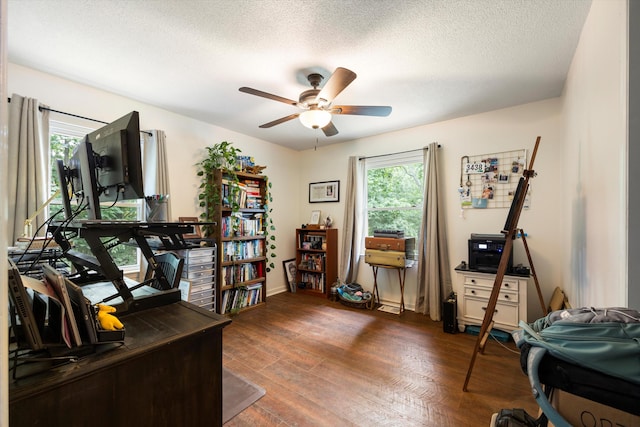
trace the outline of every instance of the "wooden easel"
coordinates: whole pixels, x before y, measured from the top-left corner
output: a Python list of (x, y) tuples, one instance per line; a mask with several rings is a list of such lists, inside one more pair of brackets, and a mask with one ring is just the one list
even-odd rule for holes
[(470, 363), (463, 388), (466, 392), (477, 354), (483, 350), (494, 323), (493, 318), (503, 279), (507, 269), (509, 257), (512, 251), (513, 243), (519, 231), (523, 240), (529, 263), (533, 275), (541, 305), (544, 313), (547, 311), (545, 307), (544, 302), (539, 286), (537, 278), (523, 230), (517, 228), (519, 218), (528, 191), (529, 179), (535, 176), (533, 166), (541, 137), (539, 135), (536, 140), (535, 145), (529, 166), (523, 173), (523, 177), (521, 177), (507, 218), (503, 232), (506, 236), (505, 244), (483, 320)]

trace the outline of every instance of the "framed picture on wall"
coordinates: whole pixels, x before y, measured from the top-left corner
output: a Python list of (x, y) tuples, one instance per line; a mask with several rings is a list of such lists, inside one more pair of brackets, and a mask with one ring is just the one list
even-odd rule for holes
[(309, 186), (309, 203), (339, 202), (340, 180), (336, 181), (330, 181), (310, 183)]

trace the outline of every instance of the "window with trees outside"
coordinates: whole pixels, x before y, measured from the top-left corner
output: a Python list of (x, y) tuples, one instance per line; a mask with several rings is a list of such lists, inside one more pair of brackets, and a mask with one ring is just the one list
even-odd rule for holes
[(403, 230), (405, 237), (414, 237), (418, 240), (422, 214), (424, 164), (421, 150), (408, 153), (370, 158), (366, 159), (366, 181), (367, 221), (367, 235), (372, 237), (374, 230)]
[[(61, 159), (67, 164), (79, 142), (83, 139), (86, 134), (96, 129), (87, 128), (50, 120), (50, 158), (51, 194), (55, 193), (60, 187), (56, 166), (56, 160)], [(139, 220), (142, 216), (142, 205), (140, 201), (132, 200), (113, 203), (101, 204), (101, 212), (104, 220)], [(140, 251), (134, 246), (120, 244), (114, 247), (109, 251), (116, 264), (125, 272), (139, 271), (140, 257)], [(56, 215), (61, 220), (64, 216), (61, 196), (57, 196), (49, 205), (49, 216)], [(75, 249), (87, 254), (91, 253), (83, 239), (74, 239), (72, 243)], [(86, 210), (78, 215), (78, 219), (86, 218), (87, 214)], [(72, 207), (77, 206), (72, 201)]]

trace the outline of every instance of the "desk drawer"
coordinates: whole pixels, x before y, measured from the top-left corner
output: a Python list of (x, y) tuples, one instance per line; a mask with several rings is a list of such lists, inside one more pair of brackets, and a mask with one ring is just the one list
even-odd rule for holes
[(185, 263), (183, 272), (184, 271), (190, 272), (194, 272), (202, 270), (213, 270), (214, 264), (210, 258), (207, 262), (192, 264), (193, 263), (186, 264)]
[[(203, 276), (201, 277), (188, 279), (189, 282), (191, 287), (197, 287), (205, 285), (212, 286), (214, 281), (214, 276)], [(185, 279), (186, 275), (183, 271), (183, 279), (184, 277)]]
[(187, 270), (185, 273), (183, 270), (183, 277), (189, 279), (199, 279), (210, 276), (213, 276), (214, 272), (213, 269), (197, 269), (199, 270), (191, 271)]
[[(516, 330), (518, 323), (518, 305), (500, 302), (496, 304), (493, 319), (495, 322), (511, 326)], [(478, 299), (464, 296), (463, 301), (465, 316), (471, 319), (477, 320), (480, 325), (483, 321), (488, 301), (484, 299)]]
[[(465, 286), (464, 291), (464, 295), (467, 297), (473, 297), (480, 298), (488, 300), (491, 294), (491, 289), (487, 288), (477, 287), (471, 287)], [(509, 291), (499, 291), (498, 301), (518, 303), (518, 293)]]
[(198, 300), (209, 297), (210, 299), (213, 295), (214, 289), (211, 287), (206, 287), (194, 288), (192, 287), (190, 292), (190, 296), (189, 297), (190, 301), (194, 300)]
[[(492, 289), (494, 284), (494, 279), (488, 278), (483, 278), (471, 276), (464, 276), (464, 284), (466, 288), (466, 286), (483, 287), (487, 288)], [(518, 291), (519, 284), (518, 280), (510, 279), (503, 279), (501, 286), (501, 290), (510, 290), (516, 292)]]

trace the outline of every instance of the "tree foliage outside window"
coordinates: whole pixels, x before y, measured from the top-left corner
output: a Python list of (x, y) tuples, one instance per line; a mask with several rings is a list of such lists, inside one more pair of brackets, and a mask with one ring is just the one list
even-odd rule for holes
[(403, 230), (406, 237), (413, 237), (418, 238), (422, 214), (423, 186), (423, 176), (424, 170), (422, 162), (387, 166), (375, 168), (371, 167), (367, 168), (367, 199), (368, 221), (368, 235), (372, 237), (374, 230)]
[[(61, 159), (67, 165), (74, 151), (83, 137), (52, 132), (50, 136), (50, 150), (51, 194), (55, 193), (60, 187), (56, 164), (56, 160)], [(137, 220), (139, 208), (137, 201), (119, 202), (112, 206), (112, 202), (101, 206), (102, 217), (106, 220)], [(117, 265), (122, 268), (133, 269), (138, 269), (138, 252), (136, 247), (121, 244), (112, 248), (109, 252)], [(63, 211), (62, 197), (58, 196), (49, 204), (49, 215), (56, 215), (56, 219), (63, 219)], [(83, 253), (92, 254), (84, 239), (73, 239), (72, 243), (75, 249)], [(86, 209), (76, 217), (82, 219), (87, 217)], [(111, 238), (103, 238), (104, 242)]]

